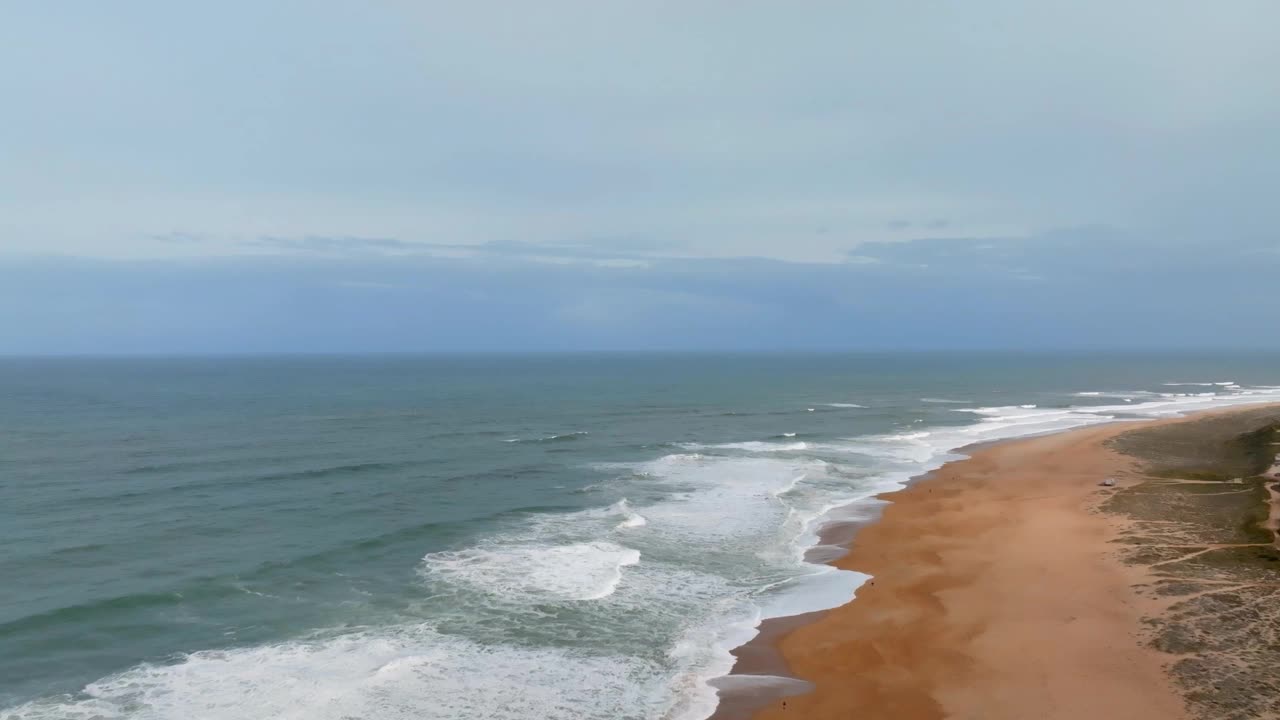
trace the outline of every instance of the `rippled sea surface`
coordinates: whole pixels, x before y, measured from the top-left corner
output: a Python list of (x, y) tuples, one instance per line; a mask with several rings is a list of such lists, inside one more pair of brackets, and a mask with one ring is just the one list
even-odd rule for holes
[(904, 355), (610, 355), (165, 359), (0, 359), (0, 718), (242, 719), (249, 718), (702, 719), (715, 707), (715, 692), (705, 682), (729, 670), (728, 649), (750, 638), (759, 620), (847, 602), (863, 577), (803, 561), (822, 523), (873, 512), (875, 495), (947, 460), (963, 445), (1119, 419), (1162, 416), (1219, 405), (1280, 399), (1280, 358), (1269, 356), (912, 354)]

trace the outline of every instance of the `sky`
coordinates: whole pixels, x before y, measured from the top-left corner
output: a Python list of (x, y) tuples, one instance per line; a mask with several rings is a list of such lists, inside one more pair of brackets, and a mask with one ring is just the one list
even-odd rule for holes
[(761, 350), (1278, 348), (1280, 254), (1280, 4), (1270, 0), (824, 2), (543, 0), (539, 3), (298, 0), (205, 3), (0, 0), (0, 354), (646, 350)]

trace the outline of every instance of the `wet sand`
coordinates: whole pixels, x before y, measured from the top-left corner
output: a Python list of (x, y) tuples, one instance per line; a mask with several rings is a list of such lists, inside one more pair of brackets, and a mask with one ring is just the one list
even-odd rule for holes
[[(729, 692), (716, 718), (907, 720), (958, 718), (978, 720), (1081, 719), (1176, 720), (1189, 717), (1183, 693), (1166, 670), (1172, 656), (1154, 649), (1143, 635), (1144, 619), (1165, 611), (1170, 603), (1140, 589), (1153, 586), (1152, 568), (1122, 560), (1116, 548), (1132, 521), (1098, 508), (1113, 495), (1145, 482), (1139, 460), (1107, 446), (1113, 438), (1141, 428), (1197, 421), (1204, 416), (1241, 412), (1229, 409), (1171, 420), (1098, 426), (967, 450), (970, 459), (953, 462), (901, 491), (889, 493), (879, 521), (833, 531), (857, 540), (833, 565), (873, 575), (849, 605), (763, 626), (761, 636), (740, 651), (739, 673), (794, 676), (813, 683), (814, 691), (781, 699), (764, 693)], [(1107, 477), (1118, 478), (1116, 489), (1098, 486)]]

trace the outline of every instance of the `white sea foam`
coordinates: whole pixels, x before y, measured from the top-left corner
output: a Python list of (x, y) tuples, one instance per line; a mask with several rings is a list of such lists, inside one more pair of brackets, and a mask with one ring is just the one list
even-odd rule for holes
[(504, 439), (503, 442), (510, 443), (529, 443), (554, 442), (572, 440), (590, 435), (588, 431), (574, 431), (565, 433), (551, 435), (532, 438), (514, 438)]
[(670, 717), (674, 720), (702, 720), (712, 714), (718, 705), (717, 685), (728, 676), (736, 661), (731, 650), (748, 642), (755, 637), (762, 618), (757, 609), (749, 612), (721, 609), (718, 621), (692, 626), (680, 638), (668, 654), (682, 670), (672, 688), (678, 698), (671, 709), (662, 718)]
[(423, 572), (431, 578), (463, 585), (474, 591), (508, 597), (526, 597), (533, 601), (560, 600), (597, 600), (611, 595), (621, 583), (623, 568), (640, 562), (640, 551), (603, 541), (562, 545), (495, 545), (428, 554), (423, 560)]
[(0, 711), (0, 720), (76, 720), (133, 718), (143, 720), (341, 720), (349, 718), (377, 718), (385, 720), (454, 720), (458, 718), (596, 720), (662, 715), (672, 701), (663, 697), (672, 681), (660, 667), (636, 658), (603, 656), (560, 649), (483, 645), (439, 633), (426, 625), (404, 625), (377, 629), (320, 639), (187, 655), (175, 664), (145, 664), (89, 684), (80, 695), (49, 698)]
[[(1125, 392), (1124, 404), (1076, 406), (1059, 408), (1044, 408), (1024, 405), (969, 408), (959, 410), (982, 416), (977, 424), (956, 428), (938, 428), (928, 442), (939, 452), (951, 451), (968, 444), (1050, 432), (1116, 420), (1168, 417), (1198, 410), (1280, 400), (1280, 393), (1274, 388), (1259, 387), (1234, 390), (1224, 393), (1175, 393)], [(1134, 401), (1143, 397), (1142, 403)]]
[(832, 402), (834, 403), (826, 403), (826, 406), (836, 408), (865, 408), (865, 406), (860, 404), (848, 403)]
[[(817, 532), (830, 510), (900, 485), (872, 475), (863, 480), (833, 474), (834, 467), (820, 460), (786, 460), (766, 458), (708, 456), (693, 464), (661, 460), (645, 465), (648, 475), (665, 478), (692, 490), (646, 510), (654, 527), (685, 545), (695, 544), (711, 548), (752, 538), (760, 558), (776, 558), (792, 568), (786, 577), (829, 573), (829, 567), (804, 563), (805, 552), (818, 542)], [(860, 580), (851, 575), (829, 581), (848, 589), (842, 602), (847, 601)], [(778, 609), (786, 604), (780, 601), (773, 605)]]
[(1086, 391), (1071, 393), (1076, 397), (1084, 397), (1095, 398), (1100, 397), (1125, 399), (1129, 401), (1136, 398), (1143, 397), (1153, 397), (1162, 395), (1162, 393), (1140, 390), (1129, 390), (1127, 391)]
[(643, 527), (647, 524), (647, 519), (641, 515), (633, 513), (616, 525), (620, 529)]
[(788, 617), (840, 606), (853, 599), (857, 590), (870, 576), (863, 573), (839, 570), (833, 566), (813, 564), (810, 572), (766, 587), (758, 596), (763, 618)]
[(929, 437), (931, 433), (928, 431), (916, 431), (914, 432), (910, 432), (884, 436), (886, 439), (893, 440), (914, 440)]
[(630, 506), (626, 498), (623, 499), (611, 506), (610, 511), (614, 514), (622, 515), (623, 519), (616, 526), (617, 529), (629, 529), (641, 527), (647, 525), (647, 519), (643, 516), (633, 510)]
[[(739, 450), (753, 452), (793, 452), (808, 449), (810, 445), (803, 441), (798, 441), (786, 443), (774, 443), (759, 441), (740, 442), (713, 444), (691, 443), (681, 443), (680, 447), (692, 450)], [(794, 436), (794, 432), (789, 435)]]
[[(646, 560), (627, 573), (627, 581), (608, 602), (642, 613), (665, 607), (691, 623), (668, 655), (681, 669), (672, 688), (678, 699), (669, 717), (704, 718), (716, 706), (715, 689), (707, 682), (728, 672), (734, 662), (729, 650), (751, 639), (761, 619), (847, 602), (863, 576), (804, 561), (805, 551), (817, 542), (817, 531), (830, 508), (878, 491), (884, 484), (838, 473), (833, 465), (818, 459), (752, 452), (744, 455), (735, 447), (698, 445), (703, 452), (670, 454), (644, 463), (601, 466), (611, 472), (625, 471), (614, 480), (613, 488), (663, 498), (643, 506), (648, 523), (645, 533), (627, 536), (627, 544), (641, 549)], [(763, 589), (754, 597), (742, 595), (742, 588), (757, 584)], [(610, 510), (615, 518), (626, 506), (617, 503)], [(569, 531), (559, 525), (546, 531), (559, 535)], [(585, 523), (593, 522), (589, 513), (578, 513)]]
[(798, 474), (788, 484), (770, 492), (773, 496), (778, 497), (794, 490), (798, 484), (804, 480), (806, 476), (805, 474)]
[(795, 484), (797, 475), (817, 475), (823, 472), (826, 463), (811, 459), (784, 459), (767, 456), (724, 456), (676, 454), (637, 465), (635, 469), (651, 479), (668, 484), (673, 491), (664, 502), (647, 506), (645, 512), (651, 526), (662, 530), (662, 536), (686, 545), (691, 542), (712, 544), (731, 538), (757, 538), (759, 543), (774, 534), (777, 525), (785, 515), (787, 509), (771, 500)]

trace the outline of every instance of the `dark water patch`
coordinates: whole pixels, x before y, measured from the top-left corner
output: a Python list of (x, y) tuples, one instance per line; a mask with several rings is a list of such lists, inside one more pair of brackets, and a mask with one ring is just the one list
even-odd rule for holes
[(586, 509), (578, 505), (554, 504), (547, 504), (543, 505), (533, 505), (514, 508), (493, 514), (490, 518), (497, 519), (530, 517), (552, 514), (576, 512)]
[(500, 520), (505, 517), (512, 517), (519, 511), (502, 511), (490, 513), (467, 514), (448, 520), (427, 522), (401, 527), (382, 533), (356, 539), (318, 551), (278, 561), (267, 561), (260, 564), (253, 570), (240, 576), (249, 579), (264, 579), (271, 574), (283, 569), (300, 568), (337, 568), (344, 565), (344, 560), (353, 556), (367, 560), (371, 558), (370, 552), (391, 548), (401, 548), (415, 558), (442, 547), (465, 535), (474, 523), (484, 523)]
[(4, 639), (23, 633), (42, 632), (47, 630), (90, 621), (97, 623), (105, 621), (109, 616), (146, 609), (177, 606), (189, 600), (181, 593), (175, 592), (131, 594), (63, 607), (0, 624), (0, 639)]
[[(52, 516), (62, 514), (79, 506), (96, 506), (104, 504), (115, 507), (122, 503), (148, 504), (166, 495), (200, 494), (211, 492), (221, 494), (226, 490), (255, 485), (273, 486), (307, 480), (323, 480), (328, 478), (393, 472), (433, 464), (428, 460), (413, 461), (346, 463), (301, 469), (262, 473), (246, 476), (224, 475), (203, 479), (191, 478), (183, 482), (163, 486), (139, 485), (132, 483), (121, 483), (122, 487), (113, 492), (86, 494), (75, 492), (68, 497), (50, 497), (47, 501), (34, 503), (22, 511), (28, 514), (52, 512)], [(97, 484), (110, 486), (118, 482), (105, 477)], [(159, 477), (182, 476), (177, 472), (157, 473)], [(249, 464), (236, 461), (234, 465)], [(211, 494), (205, 498), (215, 497)]]
[(265, 474), (246, 480), (246, 482), (269, 482), (319, 478), (327, 477), (335, 475), (352, 475), (370, 472), (397, 470), (421, 464), (406, 462), (365, 462), (361, 463), (342, 464), (320, 468), (315, 468), (297, 471)]
[(55, 557), (77, 555), (99, 551), (105, 549), (107, 545), (95, 543), (91, 543), (55, 549), (48, 554)]
[(444, 477), (439, 481), (449, 484), (476, 482), (512, 481), (530, 480), (534, 478), (547, 476), (560, 471), (560, 466), (548, 463), (538, 463), (509, 467), (495, 468), (482, 471)]
[(504, 441), (510, 444), (532, 444), (555, 443), (578, 441), (586, 438), (590, 433), (586, 431), (573, 431), (569, 432), (549, 435), (539, 437), (523, 438), (514, 438)]
[[(269, 454), (249, 457), (225, 457), (184, 460), (140, 465), (123, 469), (120, 474), (127, 476), (140, 475), (159, 475), (180, 474), (193, 471), (215, 469), (223, 469), (265, 463), (279, 464), (297, 460), (308, 459), (314, 456), (302, 456), (284, 457)], [(157, 453), (158, 456), (165, 456), (165, 453)]]
[(469, 437), (475, 437), (480, 438), (501, 436), (510, 434), (500, 430), (453, 430), (451, 431), (443, 432), (426, 435), (423, 439), (431, 440), (442, 439), (451, 439)]
[(258, 485), (274, 486), (279, 484), (299, 481), (316, 480), (338, 477), (392, 472), (429, 464), (430, 461), (405, 461), (401, 462), (371, 462), (349, 463), (287, 471), (283, 471), (238, 477), (231, 476), (191, 483), (172, 485), (163, 489), (172, 492), (189, 492), (196, 489), (211, 487), (227, 489)]

